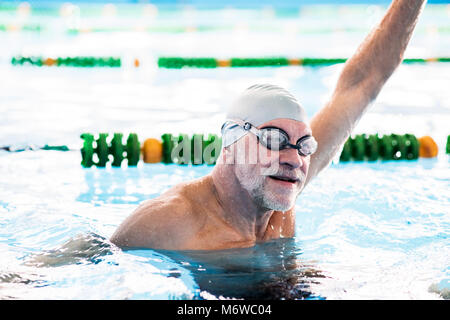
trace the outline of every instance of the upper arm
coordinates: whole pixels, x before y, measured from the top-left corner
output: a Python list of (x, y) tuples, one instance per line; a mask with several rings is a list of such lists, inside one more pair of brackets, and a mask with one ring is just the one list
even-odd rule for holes
[(142, 248), (165, 249), (178, 249), (183, 242), (192, 234), (193, 226), (189, 225), (192, 219), (189, 218), (189, 209), (185, 202), (177, 197), (149, 200), (140, 205), (130, 216), (126, 218), (111, 237), (111, 242), (122, 248)]
[(318, 143), (318, 149), (311, 157), (307, 179), (307, 183), (323, 169), (329, 165), (351, 133), (368, 106), (374, 99), (377, 93), (376, 86), (372, 83), (375, 79), (362, 79), (360, 82), (353, 85), (346, 85), (353, 80), (347, 78), (350, 77), (343, 73), (340, 78), (336, 88), (330, 100), (312, 119), (310, 124), (313, 135)]

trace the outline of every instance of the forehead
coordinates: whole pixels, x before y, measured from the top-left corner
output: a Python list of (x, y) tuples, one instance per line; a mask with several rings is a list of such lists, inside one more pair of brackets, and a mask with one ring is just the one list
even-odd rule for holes
[(266, 127), (276, 127), (281, 129), (285, 131), (289, 136), (291, 138), (297, 139), (306, 135), (312, 135), (312, 131), (308, 123), (302, 122), (296, 120), (283, 118), (281, 119), (275, 119), (264, 123), (257, 127), (260, 129)]

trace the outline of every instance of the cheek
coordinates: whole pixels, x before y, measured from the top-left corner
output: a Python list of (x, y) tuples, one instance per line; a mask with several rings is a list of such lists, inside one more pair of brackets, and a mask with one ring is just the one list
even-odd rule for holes
[(279, 164), (279, 152), (270, 150), (261, 145), (258, 146), (257, 155), (258, 163), (263, 167), (271, 167)]
[(261, 173), (260, 167), (256, 165), (235, 165), (235, 173), (238, 180), (243, 188), (251, 192), (256, 189), (260, 189), (264, 181), (264, 177)]
[(236, 144), (232, 145), (233, 149), (234, 159), (236, 164), (249, 165), (254, 165), (258, 163), (258, 145), (256, 141), (253, 141), (249, 135), (246, 135), (237, 142)]
[(310, 164), (311, 156), (307, 156), (309, 157), (303, 158), (303, 162), (302, 166), (305, 172), (307, 172), (309, 168)]

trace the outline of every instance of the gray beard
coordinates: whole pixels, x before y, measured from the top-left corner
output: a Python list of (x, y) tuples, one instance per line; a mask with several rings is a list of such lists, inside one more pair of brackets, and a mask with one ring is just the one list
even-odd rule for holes
[(265, 183), (260, 183), (261, 176), (254, 176), (247, 179), (237, 179), (240, 181), (241, 185), (249, 194), (254, 200), (255, 204), (260, 207), (271, 210), (282, 211), (286, 211), (291, 209), (295, 204), (298, 194), (294, 200), (289, 202), (290, 203), (284, 202), (276, 201), (276, 196), (272, 196), (269, 192), (265, 190)]

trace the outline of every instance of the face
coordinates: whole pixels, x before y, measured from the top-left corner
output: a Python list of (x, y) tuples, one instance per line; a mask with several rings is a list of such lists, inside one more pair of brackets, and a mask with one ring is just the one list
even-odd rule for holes
[[(310, 156), (301, 156), (296, 149), (288, 148), (278, 151), (269, 150), (259, 143), (256, 136), (250, 133), (235, 143), (235, 170), (236, 176), (243, 188), (247, 190), (256, 203), (262, 207), (273, 210), (285, 211), (290, 209), (294, 206), (296, 199), (304, 185), (310, 162)], [(260, 129), (267, 127), (276, 127), (285, 131), (289, 136), (289, 142), (294, 145), (298, 140), (306, 135), (312, 135), (310, 127), (305, 123), (290, 119), (277, 119), (265, 123), (257, 128)], [(247, 152), (238, 152), (243, 150)]]

